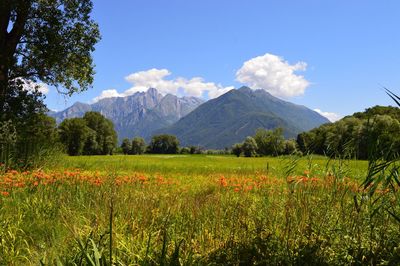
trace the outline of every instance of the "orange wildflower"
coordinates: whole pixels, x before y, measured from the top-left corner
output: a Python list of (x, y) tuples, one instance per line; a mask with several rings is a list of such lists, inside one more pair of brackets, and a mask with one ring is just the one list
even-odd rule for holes
[(221, 176), (219, 182), (222, 187), (225, 187), (229, 184), (228, 183), (225, 177), (223, 176)]
[(144, 175), (140, 175), (138, 178), (138, 180), (142, 183), (146, 182), (147, 180), (147, 179)]
[(249, 191), (253, 189), (253, 187), (254, 186), (250, 185), (246, 187), (246, 191)]
[(102, 184), (102, 181), (98, 178), (94, 180), (93, 183), (94, 185), (99, 186)]
[(7, 173), (10, 173), (12, 175), (17, 175), (18, 173), (19, 172), (15, 170), (11, 170)]

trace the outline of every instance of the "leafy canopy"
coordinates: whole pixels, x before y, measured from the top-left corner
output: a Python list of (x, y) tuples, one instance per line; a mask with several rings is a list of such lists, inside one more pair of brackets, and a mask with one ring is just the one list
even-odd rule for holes
[(179, 142), (176, 136), (172, 135), (164, 134), (160, 135), (153, 136), (149, 145), (148, 149), (150, 153), (161, 154), (174, 154), (178, 153), (179, 149)]
[(6, 96), (12, 92), (15, 86), (9, 86), (18, 79), (34, 81), (41, 81), (47, 84), (55, 86), (59, 91), (68, 95), (87, 89), (92, 84), (94, 72), (91, 54), (94, 50), (95, 44), (99, 41), (100, 37), (98, 26), (91, 18), (92, 0), (1, 0), (0, 6), (0, 107), (4, 106)]

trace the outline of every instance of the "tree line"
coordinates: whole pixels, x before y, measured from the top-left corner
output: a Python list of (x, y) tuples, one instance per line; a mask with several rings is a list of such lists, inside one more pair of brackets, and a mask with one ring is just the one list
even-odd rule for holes
[(363, 112), (359, 112), (344, 118), (334, 123), (328, 123), (307, 132), (300, 133), (296, 139), (285, 140), (283, 136), (283, 130), (279, 128), (274, 130), (258, 129), (255, 135), (247, 137), (242, 143), (234, 144), (231, 149), (233, 154), (237, 156), (243, 155), (247, 157), (258, 156), (273, 156), (293, 154), (316, 154), (334, 157), (343, 157), (359, 159), (367, 159), (373, 156), (384, 156), (389, 159), (398, 156), (400, 152), (400, 108), (392, 107), (375, 106), (367, 109)]
[(179, 147), (180, 143), (177, 137), (173, 135), (165, 134), (157, 135), (152, 137), (148, 145), (146, 143), (144, 139), (140, 137), (136, 137), (131, 140), (127, 138), (123, 139), (122, 143), (120, 148), (123, 154), (127, 155), (129, 154), (138, 155), (146, 153), (153, 154), (199, 154), (203, 152), (201, 148), (196, 146), (184, 147)]
[(148, 144), (140, 136), (132, 139), (124, 139), (119, 148), (117, 136), (113, 123), (98, 112), (88, 112), (81, 118), (66, 119), (57, 126), (55, 120), (40, 112), (36, 112), (37, 103), (32, 103), (31, 112), (27, 112), (13, 118), (13, 122), (0, 122), (0, 163), (26, 167), (34, 166), (54, 155), (59, 151), (63, 151), (69, 155), (109, 155), (119, 152), (126, 154), (198, 154), (202, 153), (213, 154), (231, 154), (248, 157), (259, 156), (274, 156), (296, 154), (318, 154), (333, 157), (348, 157), (360, 159), (368, 159), (371, 152), (375, 154), (379, 153), (388, 157), (396, 157), (400, 151), (400, 112), (399, 108), (377, 106), (344, 118), (334, 123), (329, 123), (298, 135), (296, 140), (292, 139), (286, 140), (283, 135), (283, 129), (279, 128), (271, 130), (261, 128), (256, 131), (255, 135), (247, 137), (242, 143), (235, 144), (229, 149), (219, 151), (205, 150), (198, 146), (179, 147), (179, 141), (176, 136), (164, 134), (153, 136)]
[(299, 134), (297, 138), (297, 144), (300, 151), (304, 153), (311, 153), (330, 156), (334, 157), (343, 156), (360, 159), (366, 159), (378, 153), (387, 157), (397, 157), (400, 151), (400, 108), (392, 107), (374, 106), (376, 107), (369, 108), (364, 112), (360, 112), (344, 118), (334, 123), (324, 125), (306, 132)]
[(258, 128), (254, 136), (249, 136), (241, 143), (237, 143), (233, 145), (231, 149), (233, 154), (238, 157), (242, 155), (246, 157), (263, 156), (274, 156), (294, 154), (298, 154), (299, 152), (297, 148), (296, 141), (292, 139), (286, 140), (283, 135), (283, 128), (278, 128), (271, 130), (260, 128)]

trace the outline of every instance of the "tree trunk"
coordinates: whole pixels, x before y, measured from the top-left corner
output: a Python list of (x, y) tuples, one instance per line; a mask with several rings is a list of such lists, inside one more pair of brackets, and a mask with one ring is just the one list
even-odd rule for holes
[[(30, 1), (20, 1), (12, 2), (16, 0), (0, 0), (0, 112), (3, 112), (6, 98), (9, 88), (9, 72), (12, 67), (13, 61), (13, 57), (24, 31), (25, 24), (27, 20), (30, 8)], [(15, 3), (16, 19), (9, 30), (12, 7)]]
[[(4, 106), (8, 88), (8, 68), (6, 64), (6, 60), (7, 61), (1, 54), (0, 57), (0, 113), (2, 113), (4, 109)], [(1, 116), (0, 118), (1, 120)]]
[(8, 26), (10, 21), (11, 9), (11, 5), (9, 0), (0, 1), (0, 112), (3, 112), (3, 108), (8, 84), (8, 77), (7, 56), (5, 55), (6, 51), (8, 31)]

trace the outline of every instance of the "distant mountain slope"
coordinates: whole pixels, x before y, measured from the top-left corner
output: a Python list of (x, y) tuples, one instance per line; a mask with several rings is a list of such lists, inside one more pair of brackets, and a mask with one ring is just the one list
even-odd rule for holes
[(243, 87), (237, 90), (232, 90), (217, 98), (209, 101), (203, 104), (186, 116), (171, 126), (158, 130), (157, 133), (167, 133), (176, 135), (180, 140), (182, 145), (198, 145), (209, 148), (221, 148), (228, 147), (237, 142), (243, 141), (246, 136), (253, 135), (258, 128), (263, 128), (272, 129), (278, 127), (284, 128), (284, 133), (286, 137), (296, 137), (298, 133), (306, 131), (325, 123), (329, 123), (328, 119), (305, 107), (281, 100), (275, 97), (263, 90), (258, 90), (254, 91), (247, 87)]
[(138, 92), (130, 96), (124, 97), (105, 98), (93, 104), (76, 103), (70, 107), (63, 111), (55, 113), (49, 113), (49, 115), (55, 118), (58, 123), (67, 118), (78, 117), (82, 117), (86, 111), (96, 111), (101, 113), (107, 118), (111, 119), (114, 124), (120, 140), (126, 137), (131, 138), (135, 136), (141, 136), (148, 139), (155, 130), (171, 125), (203, 103), (203, 100), (193, 97), (184, 97), (180, 98), (170, 94), (163, 96), (155, 88), (151, 88), (146, 92)]

